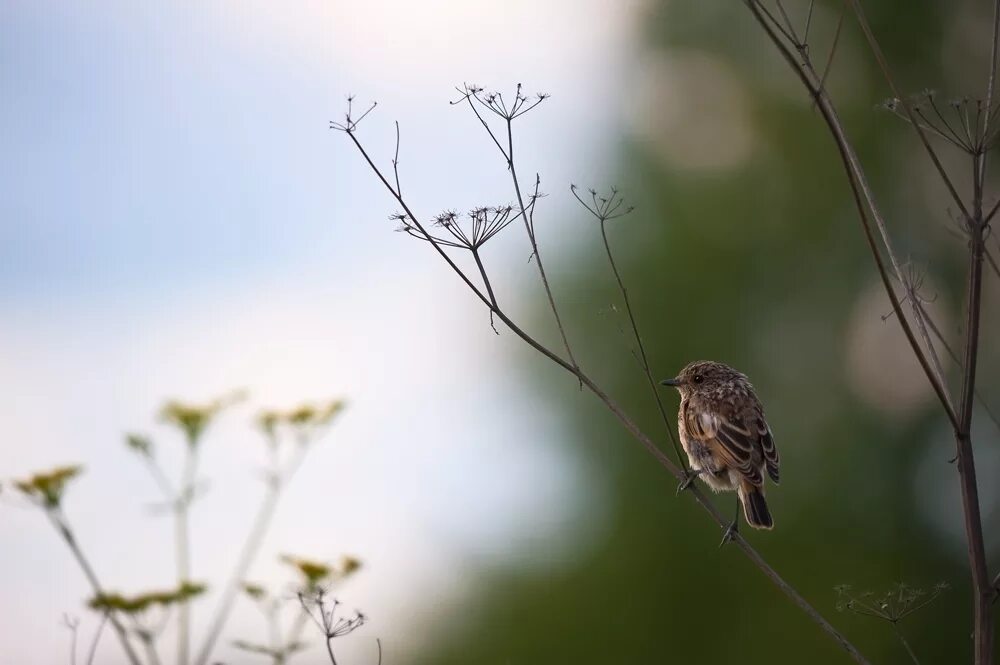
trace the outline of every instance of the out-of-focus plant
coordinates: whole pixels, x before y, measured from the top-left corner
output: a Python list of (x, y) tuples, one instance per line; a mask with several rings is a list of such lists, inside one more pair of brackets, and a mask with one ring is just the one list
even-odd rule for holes
[[(9, 483), (22, 499), (42, 510), (70, 550), (94, 592), (87, 605), (112, 626), (130, 665), (161, 665), (157, 641), (173, 617), (177, 617), (177, 665), (207, 664), (241, 587), (252, 597), (254, 587), (241, 585), (261, 547), (281, 495), (311, 449), (326, 432), (345, 407), (342, 400), (303, 404), (287, 410), (265, 409), (254, 420), (265, 441), (267, 463), (263, 471), (265, 491), (228, 582), (224, 588), (195, 660), (190, 657), (190, 601), (206, 593), (207, 584), (192, 581), (188, 524), (189, 510), (203, 484), (198, 477), (198, 462), (207, 429), (226, 408), (244, 399), (242, 393), (235, 393), (199, 406), (172, 400), (161, 409), (162, 421), (179, 430), (185, 442), (183, 467), (176, 482), (161, 464), (153, 440), (144, 434), (130, 433), (125, 436), (125, 447), (143, 462), (174, 519), (177, 583), (172, 589), (140, 592), (131, 595), (110, 591), (102, 584), (79, 543), (63, 508), (67, 487), (83, 472), (81, 466), (62, 466)], [(358, 559), (346, 558), (336, 567), (291, 557), (287, 561), (299, 571), (304, 581), (289, 598), (296, 598), (299, 592), (312, 592), (322, 579), (344, 579), (360, 566)], [(71, 655), (75, 663), (78, 620), (65, 620), (72, 633)], [(285, 659), (299, 647), (298, 637), (283, 642)], [(300, 634), (307, 619), (305, 615), (296, 620), (294, 635)], [(98, 631), (86, 662), (93, 662)]]
[[(310, 598), (321, 592), (327, 593), (356, 572), (362, 565), (355, 557), (345, 556), (335, 565), (309, 559), (287, 555), (282, 555), (281, 560), (293, 569), (298, 579), (283, 593), (274, 593), (262, 585), (251, 582), (243, 582), (241, 586), (244, 595), (255, 604), (267, 622), (268, 644), (246, 640), (235, 640), (232, 645), (243, 651), (269, 657), (274, 665), (284, 665), (296, 654), (306, 648), (307, 644), (301, 636), (310, 616), (301, 603), (301, 598)], [(297, 599), (295, 616), (287, 630), (283, 630), (282, 611), (287, 605), (288, 598)]]
[[(63, 500), (65, 491), (69, 482), (77, 478), (82, 472), (82, 467), (77, 465), (57, 467), (49, 471), (36, 473), (24, 479), (13, 481), (13, 486), (32, 504), (41, 509), (69, 549), (88, 582), (95, 595), (104, 595), (104, 589), (93, 567), (81, 548), (73, 529), (63, 509)], [(140, 665), (141, 661), (129, 639), (121, 618), (117, 612), (110, 611), (105, 614), (110, 622), (131, 665)]]
[[(69, 630), (71, 635), (70, 652), (70, 665), (76, 665), (78, 661), (77, 658), (77, 647), (80, 622), (79, 618), (68, 615), (63, 615), (63, 625)], [(103, 613), (91, 639), (90, 646), (87, 651), (86, 661), (82, 661), (87, 665), (92, 665), (96, 656), (97, 647), (108, 619), (109, 613)]]
[(300, 467), (312, 444), (325, 433), (346, 405), (342, 399), (316, 404), (304, 404), (286, 411), (271, 409), (260, 411), (256, 423), (266, 439), (269, 465), (264, 469), (265, 494), (260, 503), (251, 529), (245, 541), (232, 574), (222, 594), (201, 647), (194, 662), (198, 665), (206, 665), (228, 618), (243, 581), (259, 549), (273, 516), (282, 492)]
[(129, 622), (128, 630), (136, 636), (143, 648), (149, 665), (160, 665), (160, 660), (156, 646), (156, 641), (166, 627), (173, 609), (187, 607), (190, 600), (204, 593), (206, 589), (205, 585), (189, 582), (183, 582), (175, 589), (163, 591), (149, 591), (130, 596), (126, 596), (118, 593), (104, 593), (96, 595), (87, 603), (90, 608), (108, 614), (117, 613)]

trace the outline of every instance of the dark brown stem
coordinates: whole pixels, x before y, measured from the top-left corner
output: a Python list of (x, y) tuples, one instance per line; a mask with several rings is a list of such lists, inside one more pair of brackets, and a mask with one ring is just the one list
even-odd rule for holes
[(611, 249), (606, 228), (606, 220), (600, 219), (600, 226), (602, 238), (609, 263), (616, 280), (640, 355), (641, 365), (649, 387), (655, 401), (666, 431), (673, 447), (679, 463), (686, 474), (687, 468), (685, 459), (673, 434), (673, 427), (669, 419), (657, 386), (652, 374), (647, 354), (623, 279), (619, 271)]
[(988, 77), (983, 124), (979, 144), (980, 159), (977, 183), (980, 196), (984, 188), (987, 168), (987, 148), (985, 144), (989, 135), (989, 126), (992, 109), (997, 67), (998, 49), (1000, 45), (1000, 0), (995, 0), (994, 5), (993, 26), (990, 68)]
[(491, 306), (490, 309), (490, 322), (494, 332), (498, 334), (497, 330), (494, 323), (494, 313), (498, 308), (497, 300), (483, 263), (479, 254), (478, 248), (472, 247), (471, 251), (478, 269), (482, 278), (488, 294)]
[(920, 665), (920, 662), (915, 653), (899, 629), (896, 621), (890, 622), (894, 633), (904, 648), (915, 665)]
[(535, 260), (546, 295), (570, 363), (575, 367), (579, 366), (573, 355), (564, 326), (555, 301), (544, 267), (538, 247), (533, 224), (529, 219), (522, 195), (515, 167), (512, 127), (512, 120), (508, 118), (506, 123), (508, 143), (507, 158), (508, 167), (523, 221), (531, 244), (532, 254)]
[[(923, 316), (931, 330), (941, 345), (957, 367), (963, 367), (963, 362), (955, 351), (944, 337), (941, 331), (928, 311), (920, 304), (919, 306)], [(981, 393), (977, 386), (975, 393), (976, 398), (983, 410), (999, 431), (1000, 429), (1000, 420)]]
[(332, 665), (338, 665), (332, 648), (332, 637), (327, 636), (326, 641), (326, 645), (328, 654)]
[[(977, 191), (975, 198), (974, 220), (970, 226), (970, 270), (968, 291), (966, 336), (967, 335), (961, 405), (961, 422), (955, 433), (962, 492), (963, 509), (974, 595), (974, 636), (975, 664), (988, 665), (992, 663), (994, 632), (992, 613), (994, 590), (990, 580), (986, 558), (974, 457), (971, 439), (971, 433), (979, 342), (984, 242), (982, 216), (981, 193)], [(977, 172), (979, 162), (974, 158)], [(973, 178), (978, 182), (978, 171)]]

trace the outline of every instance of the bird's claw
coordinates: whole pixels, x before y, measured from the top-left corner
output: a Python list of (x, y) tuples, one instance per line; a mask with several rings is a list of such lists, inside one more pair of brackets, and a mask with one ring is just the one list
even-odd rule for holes
[(683, 481), (677, 486), (676, 493), (677, 495), (689, 488), (694, 481), (701, 473), (701, 469), (692, 469), (685, 471)]
[(719, 545), (720, 548), (733, 541), (738, 532), (738, 521), (735, 521), (729, 525), (724, 532), (723, 537)]

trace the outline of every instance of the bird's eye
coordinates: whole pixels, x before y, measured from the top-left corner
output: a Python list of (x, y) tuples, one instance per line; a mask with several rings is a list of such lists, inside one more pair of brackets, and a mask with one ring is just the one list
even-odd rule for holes
[(693, 377), (693, 381), (698, 384), (702, 383), (703, 379), (703, 375), (698, 374)]

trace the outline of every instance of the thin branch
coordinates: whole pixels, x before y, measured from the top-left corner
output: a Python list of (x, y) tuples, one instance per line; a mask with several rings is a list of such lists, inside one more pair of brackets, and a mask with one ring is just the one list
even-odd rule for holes
[(803, 40), (804, 44), (808, 45), (809, 32), (811, 26), (814, 8), (815, 4), (815, 0), (810, 0), (804, 29)]
[[(575, 367), (579, 366), (575, 359), (547, 277), (538, 247), (533, 224), (533, 214), (534, 206), (532, 206), (532, 220), (528, 219), (514, 163), (514, 149), (512, 127), (512, 120), (508, 119), (506, 123), (508, 144), (508, 165), (520, 212), (532, 247), (532, 251), (546, 295), (570, 363)], [(536, 201), (539, 181), (536, 176), (535, 195)]]
[(78, 636), (79, 620), (80, 619), (72, 618), (64, 614), (63, 621), (63, 625), (71, 632), (70, 653), (70, 665), (76, 665), (76, 657)]
[(1000, 208), (1000, 198), (994, 204), (984, 219), (984, 224), (989, 224), (992, 220)]
[(846, 10), (842, 9), (840, 13), (828, 57), (818, 84), (819, 88), (825, 90), (826, 82), (832, 67), (842, 31)]
[(398, 170), (399, 160), (400, 134), (399, 123), (397, 120), (395, 124), (396, 135), (395, 152), (392, 162), (395, 178), (396, 190), (400, 195), (402, 194)]
[(897, 622), (890, 622), (894, 633), (907, 652), (914, 664), (915, 665), (920, 665), (920, 662), (915, 653), (899, 629)]
[(499, 334), (496, 328), (494, 320), (494, 313), (498, 308), (497, 300), (483, 263), (479, 254), (478, 249), (472, 249), (471, 251), (488, 293), (491, 305), (490, 312), (490, 323), (495, 333)]
[(995, 274), (1000, 278), (1000, 267), (990, 251), (986, 248), (983, 253), (990, 264)]
[(990, 67), (987, 83), (987, 88), (985, 104), (985, 111), (982, 125), (977, 187), (979, 192), (983, 191), (986, 177), (987, 165), (987, 148), (981, 143), (986, 141), (989, 130), (996, 77), (998, 53), (998, 45), (1000, 45), (1000, 0), (996, 0), (994, 4), (993, 29), (992, 37)]
[(104, 612), (101, 617), (101, 620), (92, 640), (88, 654), (86, 665), (93, 665), (98, 644), (105, 625), (108, 621), (109, 617), (109, 612)]
[[(955, 351), (947, 341), (930, 314), (921, 304), (920, 306), (922, 313), (931, 329), (938, 341), (946, 351), (956, 366), (962, 368), (962, 362)], [(998, 430), (1000, 430), (1000, 418), (995, 414), (977, 386), (975, 393), (977, 399), (990, 420), (994, 423)]]
[(645, 376), (678, 461), (685, 473), (688, 472), (685, 457), (682, 453), (673, 432), (673, 426), (668, 416), (661, 397), (661, 392), (657, 387), (656, 382), (653, 377), (649, 360), (625, 284), (613, 255), (607, 233), (606, 224), (609, 219), (608, 215), (614, 215), (621, 201), (613, 208), (614, 200), (610, 201), (605, 210), (598, 212), (596, 199), (594, 209), (579, 197), (575, 187), (571, 186), (571, 191), (574, 197), (599, 220), (602, 239), (606, 254), (624, 304), (639, 354), (640, 366)]

